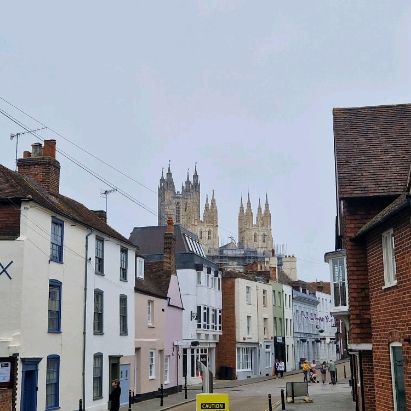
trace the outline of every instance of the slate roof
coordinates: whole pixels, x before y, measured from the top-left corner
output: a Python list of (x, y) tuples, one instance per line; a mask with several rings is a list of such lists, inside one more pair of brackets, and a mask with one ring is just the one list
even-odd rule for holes
[(18, 203), (24, 199), (33, 201), (45, 208), (57, 214), (77, 222), (87, 227), (89, 227), (129, 245), (134, 246), (130, 241), (108, 225), (93, 212), (82, 204), (72, 199), (61, 194), (48, 192), (34, 180), (31, 178), (20, 174), (7, 168), (0, 164), (0, 201), (7, 202), (14, 204), (19, 207)]
[(364, 225), (358, 232), (354, 238), (358, 239), (365, 235), (369, 231), (385, 221), (398, 212), (407, 207), (411, 207), (411, 198), (408, 193), (404, 193), (401, 195), (384, 209), (378, 214)]
[(398, 195), (406, 190), (410, 170), (411, 158), (411, 104), (401, 104), (399, 105), (387, 105), (371, 107), (345, 108), (337, 108), (333, 110), (336, 175), (339, 198)]
[(135, 284), (135, 290), (142, 293), (154, 296), (165, 299), (167, 298), (171, 274), (172, 273), (166, 273), (163, 269), (163, 261), (155, 262), (147, 262), (146, 260), (145, 264), (144, 275), (144, 279), (137, 278)]

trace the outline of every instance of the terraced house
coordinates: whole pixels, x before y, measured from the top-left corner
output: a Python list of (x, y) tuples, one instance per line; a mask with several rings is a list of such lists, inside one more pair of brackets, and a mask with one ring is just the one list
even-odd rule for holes
[(22, 410), (77, 409), (81, 398), (86, 408), (92, 410), (106, 410), (112, 378), (120, 378), (120, 363), (129, 368), (134, 351), (134, 298), (135, 248), (126, 238), (106, 224), (104, 212), (93, 212), (80, 203), (60, 193), (60, 165), (56, 158), (56, 141), (44, 140), (44, 146), (38, 142), (17, 161), (17, 173), (0, 165), (0, 262), (5, 269), (0, 277), (0, 299), (3, 308), (0, 312), (0, 357), (17, 357), (18, 374), (13, 389), (16, 400), (15, 407)]

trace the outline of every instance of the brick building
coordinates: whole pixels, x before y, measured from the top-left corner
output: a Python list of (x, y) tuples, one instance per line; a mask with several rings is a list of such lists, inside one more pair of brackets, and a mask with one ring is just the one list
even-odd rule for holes
[[(406, 313), (411, 301), (410, 264), (411, 246), (409, 189), (411, 154), (411, 105), (390, 106), (334, 109), (334, 124), (337, 200), (337, 219), (336, 252), (326, 254), (326, 260), (330, 263), (334, 314), (345, 321), (348, 328), (348, 348), (352, 362), (354, 385), (353, 397), (359, 411), (390, 410), (406, 410), (411, 402), (411, 381), (409, 373), (411, 319)], [(348, 289), (348, 300), (344, 293)]]

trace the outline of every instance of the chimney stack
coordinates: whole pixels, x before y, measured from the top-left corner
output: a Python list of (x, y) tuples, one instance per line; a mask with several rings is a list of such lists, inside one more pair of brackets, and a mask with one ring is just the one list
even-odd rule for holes
[(168, 217), (166, 230), (164, 236), (164, 257), (163, 268), (166, 273), (172, 274), (176, 274), (175, 248), (175, 244), (176, 240), (175, 240), (173, 219), (170, 217)]
[(56, 159), (56, 140), (44, 140), (44, 146), (40, 143), (36, 143), (32, 144), (32, 152), (24, 151), (23, 158), (18, 159), (17, 164), (19, 173), (23, 175), (31, 178), (43, 187), (43, 188), (52, 193), (59, 193), (60, 168), (60, 164)]
[(92, 210), (95, 215), (100, 219), (105, 222), (107, 222), (107, 215), (105, 210)]

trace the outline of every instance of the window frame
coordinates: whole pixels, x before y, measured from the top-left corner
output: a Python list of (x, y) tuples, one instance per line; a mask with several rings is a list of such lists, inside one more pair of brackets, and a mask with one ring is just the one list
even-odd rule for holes
[[(128, 249), (125, 247), (120, 246), (120, 281), (128, 282)], [(125, 263), (125, 267), (123, 266)]]
[[(396, 268), (395, 251), (395, 241), (393, 228), (390, 228), (382, 233), (382, 253), (383, 257), (384, 279), (384, 288), (388, 288), (397, 284)], [(389, 240), (390, 244), (387, 244)]]
[[(46, 371), (46, 399), (45, 397), (46, 403), (46, 410), (55, 410), (60, 408), (59, 402), (60, 398), (60, 392), (59, 394), (60, 384), (60, 356), (55, 354), (47, 356)], [(56, 368), (56, 381), (52, 383), (48, 382), (49, 372), (49, 361), (55, 361), (57, 365)], [(48, 406), (48, 386), (53, 385), (55, 390), (55, 402)]]
[(251, 305), (252, 304), (251, 291), (251, 286), (246, 286), (245, 292), (246, 296), (246, 303), (247, 305)]
[[(59, 281), (54, 279), (50, 279), (49, 282), (49, 287), (48, 308), (48, 333), (61, 333), (61, 317), (62, 295), (62, 282)], [(59, 292), (58, 311), (53, 311), (58, 313), (57, 316), (57, 328), (54, 328), (50, 327), (50, 288), (53, 287), (57, 288)]]
[[(95, 239), (95, 273), (99, 275), (104, 275), (104, 242), (105, 242), (103, 237), (96, 236)], [(98, 256), (98, 250), (99, 252), (98, 246), (101, 242), (102, 246), (101, 250), (102, 256)]]
[(263, 307), (267, 307), (267, 299), (268, 301), (267, 295), (267, 291), (268, 290), (264, 289), (262, 291), (262, 303)]
[(252, 371), (253, 365), (253, 351), (252, 347), (247, 346), (245, 347), (237, 347), (236, 354), (236, 371)]
[[(103, 354), (99, 352), (94, 354), (93, 357), (93, 401), (96, 400), (103, 398), (103, 365), (104, 367), (103, 360)], [(100, 365), (99, 369), (100, 371), (100, 375), (96, 377), (96, 359), (100, 359)], [(95, 392), (95, 381), (97, 378), (100, 382), (99, 387), (100, 388), (98, 393)]]
[[(104, 333), (104, 291), (100, 289), (94, 289), (94, 300), (93, 321), (93, 334), (96, 335), (103, 335)], [(96, 296), (101, 296), (101, 311), (96, 311)], [(96, 330), (96, 326), (97, 322), (101, 324), (101, 329)], [(96, 323), (96, 315), (102, 317), (98, 319)]]
[(136, 274), (135, 274), (137, 279), (144, 279), (144, 258), (137, 256), (136, 255), (136, 259), (135, 264), (136, 264), (135, 269)]
[[(156, 374), (155, 366), (156, 360), (155, 355), (156, 351), (154, 350), (149, 350), (149, 380), (152, 380), (156, 378), (155, 374)], [(151, 359), (153, 360), (151, 363)], [(152, 356), (150, 355), (153, 354)]]
[[(52, 261), (58, 263), (63, 263), (64, 261), (64, 221), (58, 218), (53, 216), (51, 219), (51, 223), (50, 246), (50, 261)], [(53, 242), (53, 225), (57, 225), (61, 227), (61, 244), (60, 244)], [(53, 252), (53, 245), (57, 247), (57, 254), (56, 256)]]
[[(120, 330), (120, 336), (127, 336), (128, 334), (128, 306), (127, 295), (123, 294), (120, 294), (119, 299), (119, 310), (120, 324), (119, 322)], [(124, 305), (121, 304), (125, 302), (125, 312), (122, 312), (122, 309), (124, 309)]]
[(247, 315), (246, 320), (246, 333), (247, 337), (251, 337), (252, 327), (252, 323), (251, 325), (252, 319), (253, 318), (249, 315)]
[(154, 300), (149, 299), (148, 301), (147, 299), (147, 325), (150, 327), (154, 327)]
[(164, 384), (169, 384), (170, 382), (170, 355), (165, 355), (164, 360)]

